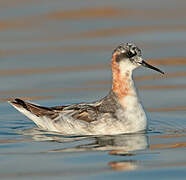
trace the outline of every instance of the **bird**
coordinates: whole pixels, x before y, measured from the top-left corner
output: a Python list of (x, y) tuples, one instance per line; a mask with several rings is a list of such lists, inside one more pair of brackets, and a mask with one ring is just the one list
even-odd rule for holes
[(138, 94), (133, 79), (133, 70), (141, 66), (154, 70), (164, 75), (164, 72), (157, 68), (147, 63), (142, 57), (141, 50), (133, 43), (122, 43), (113, 50), (111, 61), (112, 75), (112, 85), (107, 95), (100, 99), (95, 101), (86, 103), (82, 102), (82, 103), (49, 107), (40, 106), (33, 103), (24, 101), (18, 98), (13, 98), (9, 103), (19, 111), (25, 115), (35, 123), (39, 128), (47, 131), (56, 132), (65, 135), (107, 135), (128, 134), (141, 132), (145, 132), (147, 129), (147, 117), (144, 109), (138, 97)]

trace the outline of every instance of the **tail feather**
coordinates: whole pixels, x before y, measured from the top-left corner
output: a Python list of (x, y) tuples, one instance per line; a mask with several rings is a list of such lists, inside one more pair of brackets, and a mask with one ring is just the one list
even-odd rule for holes
[(10, 102), (10, 105), (11, 103), (14, 107), (18, 108), (21, 108), (31, 112), (33, 114), (39, 117), (42, 116), (49, 116), (55, 114), (55, 110), (54, 112), (51, 108), (47, 107), (45, 107), (30, 103), (24, 101), (20, 99), (17, 98)]
[(31, 103), (26, 102), (20, 99), (17, 98), (15, 99), (11, 101), (10, 100), (10, 104), (14, 105), (18, 107), (24, 108), (29, 111), (33, 113), (34, 113), (34, 114), (39, 116), (41, 112), (41, 116), (43, 112), (44, 115), (46, 112), (52, 112), (52, 109), (48, 107), (45, 107), (41, 106)]
[(13, 104), (18, 106), (22, 106), (24, 108), (28, 110), (26, 104), (23, 100), (16, 98), (15, 100), (11, 102)]
[(19, 111), (25, 115), (30, 119), (35, 122), (38, 126), (44, 128), (45, 130), (48, 123), (52, 123), (52, 120), (56, 119), (59, 115), (59, 113), (52, 109), (48, 107), (44, 107), (30, 103), (29, 103), (17, 98), (16, 98), (9, 102), (9, 103)]

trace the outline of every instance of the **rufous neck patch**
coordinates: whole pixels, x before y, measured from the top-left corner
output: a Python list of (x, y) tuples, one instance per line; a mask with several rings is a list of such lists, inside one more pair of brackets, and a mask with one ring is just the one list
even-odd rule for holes
[(112, 58), (112, 74), (113, 78), (112, 87), (113, 92), (116, 94), (119, 99), (122, 99), (127, 96), (132, 96), (133, 94), (131, 90), (132, 86), (131, 88), (131, 72), (130, 72), (126, 70), (126, 72), (124, 74), (122, 73), (121, 72), (119, 65), (116, 61), (116, 58), (117, 54), (115, 53)]

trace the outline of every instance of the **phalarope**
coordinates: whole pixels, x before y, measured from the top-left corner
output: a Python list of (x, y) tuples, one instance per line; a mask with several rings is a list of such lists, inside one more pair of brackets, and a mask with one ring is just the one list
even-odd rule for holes
[(135, 45), (131, 43), (126, 44), (121, 44), (113, 51), (112, 56), (112, 73), (113, 79), (112, 84), (112, 88), (107, 96), (102, 99), (95, 102), (90, 103), (86, 103), (74, 104), (65, 106), (45, 107), (26, 102), (20, 99), (15, 99), (10, 102), (11, 106), (12, 105), (19, 111), (35, 122), (38, 127), (46, 130), (53, 131), (68, 135), (106, 135), (126, 133), (133, 133), (146, 130), (147, 126), (147, 120), (145, 112), (140, 102), (139, 101), (135, 86), (132, 78), (132, 74), (133, 70), (140, 66), (147, 67), (164, 74), (161, 70), (157, 68), (150, 65), (143, 60), (141, 56), (141, 50)]

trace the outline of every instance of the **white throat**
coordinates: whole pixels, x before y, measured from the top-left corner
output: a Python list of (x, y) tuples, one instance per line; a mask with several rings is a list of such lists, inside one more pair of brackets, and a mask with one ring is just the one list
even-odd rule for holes
[(122, 76), (125, 76), (126, 72), (130, 73), (132, 79), (132, 74), (133, 70), (137, 68), (137, 66), (136, 66), (129, 61), (130, 60), (124, 60), (126, 61), (121, 61), (119, 64), (120, 72)]

